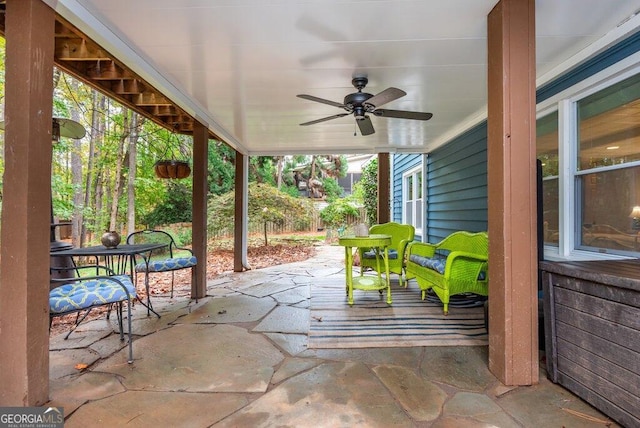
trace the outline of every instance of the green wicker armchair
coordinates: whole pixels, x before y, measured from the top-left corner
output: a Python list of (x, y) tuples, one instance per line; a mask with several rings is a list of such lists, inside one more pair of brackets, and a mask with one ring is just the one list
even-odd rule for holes
[(459, 231), (450, 235), (437, 244), (415, 242), (409, 245), (407, 252), (407, 260), (406, 265), (407, 281), (415, 278), (422, 292), (423, 301), (427, 290), (432, 289), (444, 305), (444, 313), (447, 315), (450, 296), (465, 293), (473, 293), (484, 296), (488, 296), (488, 236), (486, 232), (471, 233), (463, 231)]
[[(382, 234), (391, 236), (391, 245), (388, 249), (389, 259), (389, 272), (399, 275), (400, 285), (403, 285), (404, 271), (405, 250), (408, 244), (414, 240), (415, 233), (415, 229), (412, 225), (391, 222), (370, 226), (369, 234)], [(376, 258), (382, 256), (374, 250), (367, 248), (359, 248), (359, 252), (361, 271), (361, 276), (365, 269), (369, 268), (375, 271), (378, 265)], [(384, 267), (384, 262), (379, 265)]]

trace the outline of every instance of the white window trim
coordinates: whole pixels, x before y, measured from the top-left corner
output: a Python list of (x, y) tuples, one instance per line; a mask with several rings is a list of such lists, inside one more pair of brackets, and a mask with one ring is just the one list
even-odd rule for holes
[[(636, 74), (640, 74), (640, 52), (638, 52), (542, 102), (537, 107), (538, 117), (548, 114), (557, 108), (558, 116), (559, 159), (560, 163), (559, 178), (559, 246), (545, 246), (544, 251), (545, 260), (595, 260), (628, 259), (633, 257), (614, 254), (576, 249), (576, 230), (575, 226), (578, 202), (576, 192), (575, 177), (584, 172), (577, 170), (577, 102), (590, 95), (604, 89)], [(631, 166), (627, 163), (625, 167)]]
[[(424, 231), (426, 209), (425, 186), (425, 175), (423, 167), (423, 161), (421, 164), (404, 172), (402, 176), (402, 199), (403, 203), (401, 207), (402, 217), (402, 222), (408, 225), (407, 217), (407, 213), (405, 208), (405, 204), (408, 200), (406, 180), (409, 176), (414, 176), (418, 173), (422, 173), (422, 187), (421, 191), (422, 197), (422, 228), (415, 228), (415, 234), (422, 236)], [(413, 210), (413, 218), (415, 223), (416, 214), (415, 203), (416, 199), (414, 199)], [(414, 196), (416, 193), (416, 179), (413, 180), (414, 192)]]

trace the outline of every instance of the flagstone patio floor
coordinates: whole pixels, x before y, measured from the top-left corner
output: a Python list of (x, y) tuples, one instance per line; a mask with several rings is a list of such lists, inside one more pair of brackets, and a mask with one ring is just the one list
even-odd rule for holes
[[(155, 297), (152, 301), (162, 317), (149, 316), (141, 305), (135, 305), (133, 321), (135, 363), (126, 363), (126, 341), (121, 343), (113, 320), (99, 319), (83, 324), (66, 340), (60, 335), (50, 337), (50, 406), (64, 406), (65, 427), (129, 426), (150, 427), (506, 427), (589, 427), (616, 426), (609, 419), (563, 388), (550, 382), (541, 364), (540, 383), (533, 386), (509, 387), (502, 384), (487, 370), (488, 351), (486, 346), (341, 349), (307, 349), (310, 288), (316, 278), (336, 277), (336, 281), (344, 281), (343, 247), (319, 246), (317, 256), (307, 261), (240, 273), (225, 274), (208, 283), (208, 296), (197, 303), (184, 297)], [(79, 364), (89, 365), (86, 369), (75, 368)]]

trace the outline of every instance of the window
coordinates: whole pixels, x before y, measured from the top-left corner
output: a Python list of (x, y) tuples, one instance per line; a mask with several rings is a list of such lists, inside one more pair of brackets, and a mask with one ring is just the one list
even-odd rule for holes
[(577, 85), (572, 99), (569, 91), (543, 103), (539, 107), (552, 113), (541, 114), (536, 123), (536, 156), (542, 162), (544, 243), (546, 256), (566, 258), (608, 258), (620, 256), (639, 257), (640, 247), (640, 69), (629, 69), (622, 71), (613, 67), (608, 82), (602, 77)]
[(557, 246), (559, 239), (559, 210), (558, 187), (558, 114), (557, 111), (537, 119), (536, 128), (537, 158), (542, 162), (543, 224), (543, 239), (545, 244), (550, 245)]
[(640, 251), (639, 235), (640, 230), (632, 212), (640, 203), (640, 124), (638, 120), (640, 113), (640, 73), (597, 92), (576, 102), (577, 119), (576, 184), (577, 202), (576, 247), (601, 252), (614, 253), (635, 252)]
[(412, 225), (415, 227), (417, 235), (421, 235), (423, 226), (423, 191), (422, 168), (421, 166), (406, 172), (403, 176), (403, 198), (404, 202), (403, 213), (403, 223)]

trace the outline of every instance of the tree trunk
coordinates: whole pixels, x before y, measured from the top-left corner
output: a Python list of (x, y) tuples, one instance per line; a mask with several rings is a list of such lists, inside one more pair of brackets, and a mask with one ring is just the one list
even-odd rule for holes
[(119, 139), (116, 158), (114, 176), (114, 184), (112, 190), (112, 194), (109, 225), (109, 230), (118, 231), (117, 223), (117, 219), (119, 204), (119, 199), (123, 191), (123, 178), (122, 174), (124, 158), (125, 145), (131, 133), (130, 112), (126, 107), (123, 107), (123, 132), (121, 138)]
[[(80, 237), (82, 230), (84, 201), (82, 189), (83, 180), (81, 155), (82, 151), (82, 142), (80, 138), (73, 141), (73, 150), (71, 154), (71, 168), (72, 178), (73, 198), (73, 206), (74, 206), (72, 218), (72, 245), (79, 248), (81, 241)], [(76, 105), (71, 110), (71, 119), (77, 122), (80, 120), (80, 112)], [(78, 93), (78, 81), (74, 79), (70, 79), (70, 85), (71, 89), (74, 93)]]
[(265, 220), (264, 225), (264, 234), (265, 246), (268, 246), (267, 228), (267, 223)]
[[(97, 91), (92, 90), (92, 120), (90, 132), (88, 160), (87, 161), (87, 172), (85, 180), (85, 189), (83, 206), (89, 206), (91, 199), (91, 191), (95, 184), (93, 180), (94, 170), (94, 162), (96, 141), (100, 141), (102, 137), (103, 123), (100, 119), (104, 110), (106, 97)], [(82, 222), (82, 230), (80, 236), (80, 245), (82, 247), (87, 238), (86, 222)], [(96, 206), (95, 216), (98, 211)]]
[(136, 224), (135, 221), (135, 185), (136, 173), (137, 151), (136, 147), (138, 138), (139, 115), (134, 112), (131, 119), (131, 132), (129, 138), (128, 174), (127, 191), (128, 204), (127, 213), (127, 236), (135, 231)]
[(284, 160), (284, 156), (278, 156), (277, 159), (277, 190), (281, 190), (282, 185)]

